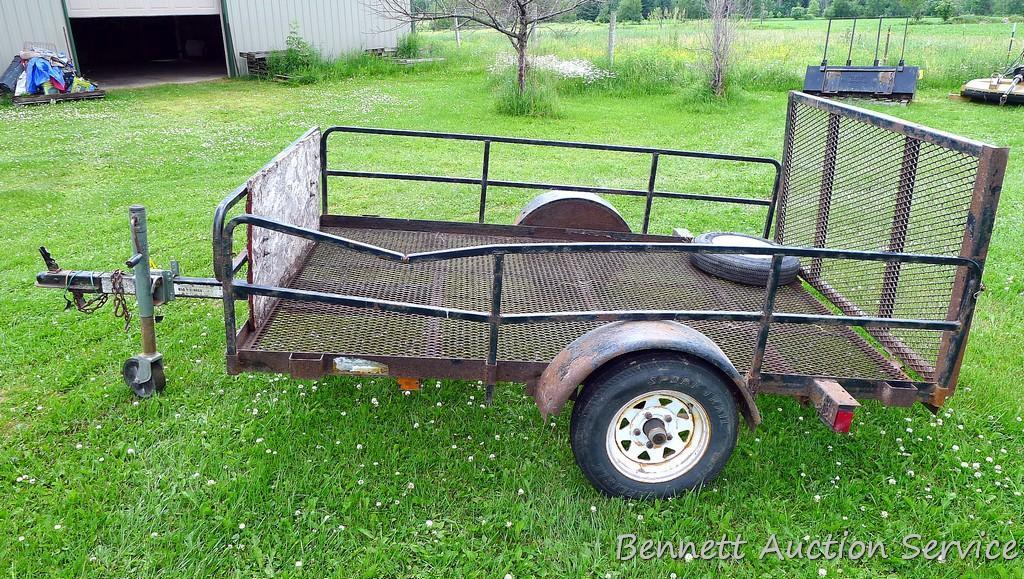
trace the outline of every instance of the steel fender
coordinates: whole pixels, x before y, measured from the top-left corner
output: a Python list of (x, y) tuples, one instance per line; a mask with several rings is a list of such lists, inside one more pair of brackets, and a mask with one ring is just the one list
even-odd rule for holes
[(593, 372), (606, 363), (622, 355), (647, 350), (669, 350), (683, 353), (710, 363), (727, 377), (739, 404), (741, 412), (752, 430), (762, 421), (753, 395), (747, 387), (742, 376), (719, 347), (705, 335), (688, 326), (672, 321), (640, 322), (616, 322), (603, 325), (574, 340), (553, 359), (539, 378), (534, 395), (535, 400), (543, 416), (558, 413), (578, 386)]

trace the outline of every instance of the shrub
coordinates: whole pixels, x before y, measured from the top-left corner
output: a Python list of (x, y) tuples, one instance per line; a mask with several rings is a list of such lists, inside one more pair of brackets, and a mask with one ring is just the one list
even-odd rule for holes
[(420, 54), (422, 47), (421, 37), (414, 33), (401, 36), (398, 40), (396, 51), (396, 56), (400, 58), (415, 58)]
[(282, 51), (276, 51), (270, 54), (267, 62), (269, 72), (274, 75), (282, 75), (292, 77), (306, 77), (309, 70), (324, 64), (318, 52), (301, 36), (298, 24), (293, 22), (285, 42), (286, 48)]
[(799, 20), (804, 19), (807, 15), (807, 11), (804, 7), (800, 6), (793, 6), (790, 12), (790, 17), (794, 19)]
[(953, 1), (954, 0), (940, 0), (934, 7), (934, 14), (939, 17), (945, 22), (948, 22), (951, 18), (957, 14), (957, 8)]

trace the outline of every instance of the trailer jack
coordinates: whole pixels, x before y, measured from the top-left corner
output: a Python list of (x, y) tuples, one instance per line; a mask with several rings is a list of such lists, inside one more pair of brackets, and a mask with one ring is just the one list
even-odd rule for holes
[[(130, 328), (131, 314), (125, 300), (125, 294), (135, 294), (141, 337), (142, 351), (128, 359), (123, 363), (122, 376), (127, 386), (140, 398), (146, 398), (164, 390), (166, 384), (162, 354), (157, 350), (155, 324), (162, 318), (155, 313), (155, 308), (179, 297), (221, 299), (222, 291), (221, 284), (212, 278), (193, 278), (180, 276), (178, 263), (172, 261), (169, 269), (153, 268), (149, 252), (146, 210), (141, 204), (129, 207), (129, 216), (133, 254), (124, 264), (133, 271), (131, 277), (120, 270), (109, 272), (63, 270), (45, 247), (39, 249), (47, 270), (37, 275), (36, 286), (45, 288), (65, 290), (66, 309), (73, 307), (85, 313), (91, 313), (101, 308), (110, 296), (114, 296), (115, 316), (124, 318), (126, 331)], [(84, 294), (98, 294), (88, 300)]]

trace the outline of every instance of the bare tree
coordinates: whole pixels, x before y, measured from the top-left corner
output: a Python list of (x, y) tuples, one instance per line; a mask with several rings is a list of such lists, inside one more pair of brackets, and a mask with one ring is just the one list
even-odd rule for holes
[(709, 29), (705, 31), (704, 38), (705, 47), (710, 54), (707, 64), (710, 87), (716, 96), (723, 96), (725, 92), (731, 46), (735, 33), (730, 17), (734, 7), (734, 0), (704, 0), (710, 20)]
[(525, 90), (528, 67), (528, 45), (538, 24), (575, 10), (590, 0), (434, 0), (430, 6), (413, 9), (408, 0), (375, 0), (377, 10), (389, 17), (408, 22), (425, 22), (449, 19), (456, 19), (475, 23), (494, 30), (506, 36), (517, 53), (517, 85), (521, 94)]

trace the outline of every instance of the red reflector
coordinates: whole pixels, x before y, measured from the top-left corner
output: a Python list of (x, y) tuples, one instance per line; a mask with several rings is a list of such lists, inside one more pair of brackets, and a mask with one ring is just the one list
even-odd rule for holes
[(833, 431), (840, 433), (849, 433), (851, 428), (853, 417), (853, 411), (849, 410), (838, 410), (833, 425)]

